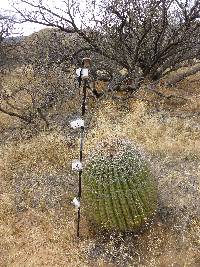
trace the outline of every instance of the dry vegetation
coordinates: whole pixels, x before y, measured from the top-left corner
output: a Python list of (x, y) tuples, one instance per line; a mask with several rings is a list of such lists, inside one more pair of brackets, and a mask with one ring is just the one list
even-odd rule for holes
[[(200, 189), (199, 185), (200, 181), (200, 126), (198, 117), (200, 110), (200, 75), (196, 74), (190, 78), (185, 79), (175, 88), (161, 90), (167, 95), (174, 94), (185, 98), (184, 102), (177, 98), (163, 99), (157, 112), (155, 103), (162, 100), (156, 95), (143, 90), (137, 97), (144, 100), (128, 99), (126, 104), (119, 101), (104, 100), (96, 105), (95, 112), (90, 119), (90, 127), (87, 133), (85, 147), (85, 158), (100, 140), (116, 136), (129, 138), (139, 146), (150, 163), (158, 181), (159, 199), (159, 205), (158, 214), (153, 223), (140, 233), (123, 235), (112, 234), (103, 236), (93, 235), (85, 218), (82, 219), (81, 230), (81, 238), (78, 242), (75, 236), (75, 212), (70, 202), (77, 192), (77, 176), (70, 171), (71, 159), (77, 156), (77, 145), (73, 133), (67, 130), (61, 132), (59, 128), (52, 131), (40, 133), (29, 138), (17, 140), (9, 137), (9, 131), (13, 130), (13, 126), (21, 128), (19, 120), (0, 114), (0, 126), (2, 133), (7, 132), (0, 147), (0, 152), (2, 156), (0, 160), (0, 266), (93, 266), (164, 266), (187, 266), (196, 267), (200, 265), (200, 214), (199, 205)], [(153, 104), (149, 105), (144, 99), (151, 99)], [(67, 106), (62, 105), (62, 112), (66, 112)]]

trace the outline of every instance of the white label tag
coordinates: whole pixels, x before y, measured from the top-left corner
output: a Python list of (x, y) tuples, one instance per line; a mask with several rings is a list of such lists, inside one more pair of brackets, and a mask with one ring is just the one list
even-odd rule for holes
[(70, 122), (70, 126), (74, 129), (81, 128), (79, 127), (84, 127), (84, 120), (82, 119), (77, 119), (75, 120)]
[(87, 78), (88, 76), (88, 69), (84, 68), (82, 70), (82, 78)]
[(83, 69), (79, 68), (77, 69), (76, 70), (76, 74), (79, 78), (81, 74), (81, 70)]
[(76, 197), (75, 197), (72, 202), (72, 203), (75, 207), (76, 208), (80, 208), (80, 203)]
[(78, 160), (73, 160), (72, 163), (72, 170), (77, 171), (82, 170), (82, 163)]

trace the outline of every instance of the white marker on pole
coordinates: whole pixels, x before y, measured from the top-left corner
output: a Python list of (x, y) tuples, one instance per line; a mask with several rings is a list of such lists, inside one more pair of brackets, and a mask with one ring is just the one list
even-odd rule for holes
[(81, 71), (83, 69), (79, 68), (77, 69), (76, 70), (76, 74), (79, 78), (80, 77)]
[(84, 127), (84, 120), (82, 119), (77, 119), (75, 120), (70, 122), (70, 126), (74, 129), (81, 128), (79, 127)]
[(76, 159), (72, 161), (72, 170), (74, 171), (78, 171), (82, 170), (82, 163), (80, 162), (81, 161)]
[(89, 78), (88, 77), (88, 69), (87, 68), (83, 68), (81, 74), (82, 74), (82, 78), (85, 79)]
[(75, 197), (72, 202), (72, 204), (76, 207), (74, 208), (78, 208), (76, 209), (80, 208), (80, 203), (76, 197)]

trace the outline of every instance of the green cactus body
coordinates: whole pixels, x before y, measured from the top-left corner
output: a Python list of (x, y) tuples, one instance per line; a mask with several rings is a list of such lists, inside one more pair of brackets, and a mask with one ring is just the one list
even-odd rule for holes
[(83, 200), (85, 213), (89, 220), (93, 222), (95, 226), (102, 226), (107, 229), (125, 231), (137, 229), (145, 223), (148, 219), (152, 217), (155, 212), (157, 205), (157, 193), (155, 183), (151, 173), (146, 163), (141, 158), (134, 148), (129, 145), (125, 145), (122, 151), (116, 155), (112, 156), (104, 155), (99, 152), (93, 155), (92, 159), (88, 163), (84, 171), (83, 177), (84, 181), (84, 187)]

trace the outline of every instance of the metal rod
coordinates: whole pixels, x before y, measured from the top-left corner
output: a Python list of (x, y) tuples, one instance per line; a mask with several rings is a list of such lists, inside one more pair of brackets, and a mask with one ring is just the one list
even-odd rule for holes
[(86, 111), (86, 95), (87, 85), (87, 81), (88, 80), (84, 79), (83, 84), (83, 92), (82, 107), (82, 116), (84, 116)]
[[(82, 117), (84, 117), (86, 110), (86, 106), (87, 88), (87, 80), (84, 80), (83, 83), (83, 96), (82, 100), (81, 113)], [(80, 138), (80, 160), (81, 164), (83, 160), (83, 150), (84, 132), (85, 128), (83, 127), (81, 127)], [(82, 189), (82, 170), (79, 170), (79, 184), (78, 195), (78, 199), (79, 203), (81, 201)], [(78, 207), (77, 220), (77, 237), (80, 237), (80, 229), (81, 211), (80, 206)]]
[(77, 224), (77, 236), (79, 239), (80, 235), (80, 207), (78, 208), (77, 219), (78, 223)]

